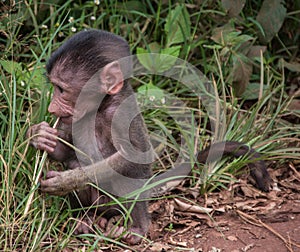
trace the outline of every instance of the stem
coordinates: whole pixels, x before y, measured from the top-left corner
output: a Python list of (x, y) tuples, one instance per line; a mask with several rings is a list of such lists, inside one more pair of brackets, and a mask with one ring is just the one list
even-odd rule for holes
[[(25, 217), (27, 215), (31, 205), (35, 190), (41, 176), (43, 166), (44, 166), (45, 161), (47, 157), (47, 153), (48, 152), (44, 151), (42, 156), (40, 162), (38, 162), (38, 171), (36, 175), (34, 173), (33, 179), (35, 176), (34, 182), (30, 191), (30, 195), (29, 195), (27, 203), (25, 209), (24, 213)], [(59, 121), (59, 119), (58, 117), (53, 126), (53, 128), (56, 128)], [(37, 154), (39, 157), (39, 152), (41, 151), (38, 151)], [(35, 170), (36, 172), (36, 169)]]

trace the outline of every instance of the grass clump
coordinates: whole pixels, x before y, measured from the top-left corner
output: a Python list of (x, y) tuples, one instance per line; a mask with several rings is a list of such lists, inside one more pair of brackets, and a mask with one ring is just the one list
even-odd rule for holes
[[(265, 1), (248, 1), (244, 7), (232, 9), (230, 4), (240, 1), (227, 1), (227, 6), (220, 1), (204, 1), (200, 6), (194, 1), (106, 1), (30, 1), (21, 2), (5, 1), (0, 5), (0, 119), (0, 163), (1, 183), (0, 200), (3, 206), (0, 213), (0, 249), (4, 251), (22, 250), (26, 251), (75, 249), (86, 248), (90, 250), (101, 248), (103, 236), (97, 231), (92, 235), (85, 235), (85, 243), (72, 236), (75, 227), (71, 209), (67, 199), (38, 194), (38, 184), (34, 187), (42, 155), (30, 148), (25, 135), (29, 125), (45, 120), (49, 122), (54, 121), (47, 112), (51, 90), (44, 75), (44, 63), (54, 50), (58, 48), (65, 39), (78, 31), (88, 28), (104, 29), (120, 35), (129, 41), (133, 54), (137, 54), (142, 65), (156, 71), (157, 75), (141, 76), (132, 80), (136, 93), (142, 97), (146, 94), (148, 99), (142, 99), (146, 108), (143, 114), (159, 157), (158, 161), (154, 166), (156, 170), (169, 169), (177, 159), (183, 141), (185, 146), (183, 155), (193, 161), (196, 152), (212, 141), (227, 140), (238, 140), (256, 148), (269, 163), (282, 163), (299, 159), (299, 113), (297, 83), (299, 72), (299, 31), (300, 13), (297, 1), (273, 7), (279, 14), (273, 30), (263, 18), (266, 14)], [(201, 71), (213, 88), (217, 103), (213, 105), (214, 110), (207, 108), (195, 93), (181, 83), (161, 76), (159, 71), (173, 69), (175, 64), (170, 57), (176, 57), (187, 61)], [(200, 193), (204, 193), (225, 188), (232, 181), (232, 177), (248, 162), (245, 158), (214, 163), (196, 170), (190, 184), (199, 186)], [(147, 52), (168, 54), (171, 59), (157, 58), (156, 70), (140, 55)], [(182, 120), (179, 126), (175, 119), (188, 111), (188, 121)], [(169, 94), (176, 98), (177, 103), (168, 103)], [(44, 169), (50, 169), (51, 163), (46, 162)], [(117, 245), (123, 245), (115, 240)]]

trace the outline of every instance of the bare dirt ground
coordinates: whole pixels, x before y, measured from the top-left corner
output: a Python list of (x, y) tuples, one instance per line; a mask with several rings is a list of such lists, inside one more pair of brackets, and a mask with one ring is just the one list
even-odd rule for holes
[(150, 205), (150, 210), (152, 217), (152, 223), (147, 237), (148, 241), (144, 241), (139, 245), (126, 249), (119, 247), (115, 244), (105, 245), (98, 251), (145, 251), (149, 252), (186, 251), (211, 252), (300, 252), (300, 163), (296, 161), (282, 164), (276, 164), (276, 169), (268, 169), (274, 182), (272, 191), (263, 193), (252, 186), (246, 178), (241, 178), (238, 183), (234, 183), (229, 189), (211, 193), (205, 196), (199, 194), (199, 188), (190, 189), (184, 186), (179, 186), (169, 195), (162, 199), (153, 201)]
[[(152, 223), (148, 237), (153, 243), (145, 242), (131, 249), (138, 251), (172, 251), (235, 252), (239, 251), (260, 252), (283, 252), (287, 251), (300, 252), (300, 164), (292, 163), (282, 164), (280, 169), (270, 170), (271, 175), (275, 183), (272, 191), (268, 193), (263, 193), (257, 190), (243, 179), (236, 183), (228, 190), (210, 194), (205, 197), (198, 195), (197, 190), (178, 188), (176, 198), (171, 196), (167, 199), (155, 201), (150, 206), (152, 217)], [(202, 213), (204, 205), (211, 214)], [(184, 198), (179, 196), (184, 194)]]

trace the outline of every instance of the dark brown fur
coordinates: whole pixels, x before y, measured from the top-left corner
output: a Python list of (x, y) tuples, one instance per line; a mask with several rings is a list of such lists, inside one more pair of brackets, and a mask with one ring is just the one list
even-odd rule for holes
[[(98, 190), (86, 184), (91, 182), (96, 183), (100, 186), (104, 183), (118, 183), (110, 173), (110, 168), (127, 177), (138, 179), (147, 179), (152, 175), (150, 164), (141, 164), (130, 162), (120, 154), (118, 149), (122, 144), (123, 134), (122, 129), (117, 131), (119, 142), (113, 143), (111, 133), (111, 124), (114, 113), (119, 106), (125, 99), (134, 93), (131, 87), (125, 80), (121, 83), (119, 75), (126, 71), (130, 71), (130, 64), (127, 69), (116, 64), (109, 64), (119, 59), (130, 55), (128, 44), (122, 38), (104, 31), (91, 30), (79, 33), (71, 38), (52, 55), (47, 65), (48, 76), (54, 87), (54, 93), (48, 111), (61, 119), (58, 129), (53, 129), (45, 122), (32, 126), (28, 132), (28, 137), (32, 137), (31, 144), (37, 148), (48, 152), (51, 158), (65, 163), (66, 171), (61, 172), (49, 171), (45, 180), (41, 180), (41, 191), (55, 195), (65, 195), (77, 189), (78, 199), (70, 194), (71, 207), (78, 208), (85, 206), (100, 205), (111, 200), (109, 197), (102, 195)], [(133, 233), (144, 236), (148, 230), (149, 220), (146, 200), (136, 203), (131, 214), (133, 220), (127, 228), (121, 226), (111, 234), (109, 229), (106, 234), (115, 237), (119, 235), (129, 244), (136, 244), (142, 239)], [(98, 223), (102, 228), (106, 228), (107, 220), (118, 213), (116, 206), (111, 207), (97, 207), (89, 210), (89, 218), (77, 226), (76, 233), (89, 233), (91, 223)], [(131, 144), (138, 150), (142, 152), (149, 150), (150, 145), (142, 117), (139, 113), (132, 122), (129, 130)], [(218, 158), (223, 153), (237, 157), (248, 154), (254, 159), (258, 158), (258, 154), (248, 147), (237, 142), (226, 142), (212, 145), (212, 159)], [(78, 123), (84, 130), (79, 140), (84, 150), (93, 160), (79, 160), (74, 150), (57, 140), (57, 136), (72, 144), (72, 131)], [(99, 78), (98, 89), (92, 90), (79, 111), (75, 111), (75, 103), (86, 82), (92, 76), (101, 68), (105, 68)], [(255, 161), (251, 166), (251, 173), (260, 189), (267, 191), (269, 187), (269, 176), (262, 161)], [(121, 122), (126, 119), (127, 113), (138, 110), (136, 101), (132, 99), (129, 110), (125, 108)], [(207, 149), (199, 153), (198, 162), (206, 162), (209, 153)], [(90, 130), (95, 132), (97, 146), (90, 146), (90, 140), (93, 136), (89, 135)], [(97, 102), (98, 97), (103, 95), (103, 101), (98, 109)], [(95, 148), (100, 151), (102, 158), (96, 157)], [(78, 122), (72, 122), (76, 113)], [(96, 171), (98, 179), (92, 180)], [(90, 128), (94, 119), (95, 129)], [(130, 186), (120, 184), (120, 188)], [(97, 117), (91, 117), (95, 112)]]

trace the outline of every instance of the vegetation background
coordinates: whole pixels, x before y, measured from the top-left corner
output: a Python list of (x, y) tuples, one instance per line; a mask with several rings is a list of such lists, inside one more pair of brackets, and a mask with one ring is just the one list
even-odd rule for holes
[[(29, 0), (21, 1), (5, 0), (0, 2), (0, 121), (0, 166), (1, 182), (0, 199), (2, 207), (0, 211), (0, 251), (16, 251), (59, 250), (83, 247), (88, 250), (96, 249), (103, 245), (101, 233), (82, 235), (83, 239), (78, 239), (72, 235), (75, 222), (70, 208), (66, 199), (38, 194), (38, 180), (41, 169), (45, 169), (53, 164), (46, 162), (42, 154), (30, 148), (25, 135), (28, 125), (45, 120), (49, 122), (53, 120), (47, 111), (51, 91), (51, 87), (44, 75), (44, 64), (53, 51), (59, 47), (64, 40), (78, 31), (89, 28), (103, 29), (121, 35), (130, 43), (132, 53), (138, 55), (144, 52), (156, 52), (175, 56), (187, 61), (197, 67), (211, 82), (217, 90), (216, 94), (223, 104), (219, 107), (226, 115), (227, 124), (217, 135), (211, 129), (207, 111), (199, 103), (199, 99), (184, 86), (157, 76), (145, 76), (133, 79), (133, 85), (138, 94), (143, 94), (149, 89), (149, 101), (163, 105), (165, 92), (175, 95), (194, 111), (195, 121), (199, 127), (197, 137), (188, 135), (188, 132), (177, 126), (162, 109), (154, 109), (143, 112), (149, 130), (156, 133), (151, 135), (157, 143), (157, 148), (161, 147), (158, 136), (162, 134), (169, 140), (163, 145), (163, 154), (155, 168), (162, 169), (170, 167), (179, 148), (178, 135), (186, 137), (190, 152), (185, 154), (193, 156), (196, 150), (204, 147), (212, 140), (225, 139), (245, 142), (259, 150), (267, 161), (274, 169), (288, 160), (299, 160), (300, 76), (300, 1), (264, 0), (249, 1), (243, 0), (224, 0), (220, 1), (206, 0), (184, 1), (151, 0), (131, 1), (71, 1), (49, 0), (39, 1)], [(232, 178), (247, 161), (239, 158), (239, 160), (228, 160), (197, 169), (190, 182), (190, 186), (199, 185), (199, 191), (203, 194), (218, 190), (232, 182)], [(173, 62), (158, 59), (157, 72), (169, 69), (173, 66)], [(143, 66), (151, 68), (145, 58), (139, 58)], [(220, 128), (220, 122), (215, 117), (215, 128)], [(127, 246), (118, 241), (113, 241), (116, 246)]]

